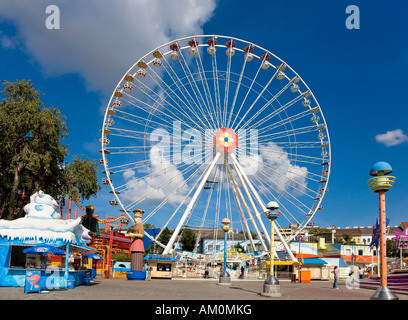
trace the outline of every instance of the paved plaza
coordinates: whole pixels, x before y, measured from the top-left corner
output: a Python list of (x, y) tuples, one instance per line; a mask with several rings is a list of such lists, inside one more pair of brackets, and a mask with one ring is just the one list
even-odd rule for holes
[[(278, 298), (266, 298), (261, 296), (263, 289), (263, 281), (236, 280), (229, 286), (221, 286), (217, 284), (218, 280), (206, 280), (202, 279), (192, 280), (172, 280), (154, 279), (150, 281), (130, 281), (126, 279), (107, 279), (99, 277), (90, 286), (80, 286), (73, 289), (52, 290), (47, 294), (30, 293), (25, 295), (23, 287), (0, 287), (0, 300), (7, 300), (151, 300), (156, 301), (177, 300), (181, 301), (192, 300), (221, 300), (226, 301), (251, 300), (368, 300), (375, 290), (361, 288), (355, 289), (348, 289), (345, 282), (340, 282), (337, 290), (332, 288), (333, 281), (313, 281), (309, 283), (292, 283), (288, 281), (280, 281), (282, 297)], [(408, 295), (398, 294), (399, 300), (408, 300)]]

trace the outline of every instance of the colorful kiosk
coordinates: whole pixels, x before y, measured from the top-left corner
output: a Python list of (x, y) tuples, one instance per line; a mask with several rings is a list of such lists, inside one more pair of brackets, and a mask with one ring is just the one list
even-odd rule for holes
[[(89, 230), (83, 227), (81, 223), (81, 218), (74, 220), (62, 220), (57, 210), (59, 204), (50, 196), (40, 191), (30, 196), (30, 203), (24, 207), (25, 217), (14, 220), (0, 220), (0, 286), (15, 286), (24, 287), (29, 282), (33, 283), (34, 279), (37, 284), (30, 287), (40, 290), (42, 285), (48, 289), (61, 288), (70, 288), (85, 283), (89, 274), (89, 270), (80, 270), (74, 266), (75, 259), (73, 253), (83, 253), (96, 251), (86, 245), (90, 241)], [(49, 256), (42, 254), (29, 254), (22, 251), (34, 246), (38, 247), (43, 245), (55, 247), (65, 251), (65, 262), (62, 258), (58, 265), (53, 264)]]
[(147, 254), (143, 260), (147, 262), (147, 268), (151, 268), (151, 278), (157, 278), (172, 279), (172, 270), (174, 265), (177, 260), (174, 256), (170, 255), (154, 254)]

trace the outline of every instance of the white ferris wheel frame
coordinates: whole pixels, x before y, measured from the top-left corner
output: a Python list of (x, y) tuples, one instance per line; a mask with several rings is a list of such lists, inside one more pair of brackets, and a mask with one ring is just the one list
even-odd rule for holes
[[(319, 197), (315, 199), (315, 205), (306, 216), (308, 217), (290, 236), (285, 238), (281, 233), (276, 223), (275, 226), (275, 233), (280, 239), (284, 248), (292, 260), (296, 260), (287, 243), (295, 238), (296, 235), (306, 227), (319, 209), (325, 194), (327, 190), (331, 168), (331, 146), (329, 134), (325, 120), (319, 104), (312, 91), (298, 74), (284, 61), (271, 52), (259, 46), (247, 41), (234, 37), (218, 35), (196, 35), (181, 38), (168, 42), (152, 50), (142, 57), (133, 65), (128, 69), (125, 75), (129, 74), (137, 65), (140, 61), (144, 61), (156, 51), (166, 48), (175, 43), (179, 43), (186, 40), (193, 39), (222, 39), (240, 42), (251, 46), (258, 49), (280, 61), (283, 65), (294, 73), (306, 88), (302, 94), (302, 91), (300, 97), (310, 96), (314, 100), (323, 124), (321, 125), (326, 135), (325, 144), (325, 148), (329, 151), (326, 157), (327, 167), (327, 174), (324, 178), (324, 182), (322, 187), (319, 191)], [(238, 211), (243, 214), (244, 208), (251, 220), (265, 252), (267, 250), (267, 245), (270, 241), (269, 235), (260, 217), (266, 210), (265, 205), (257, 191), (234, 156), (230, 156), (233, 168), (237, 174), (239, 182), (231, 174), (230, 167), (226, 168), (226, 172), (231, 182), (231, 189), (237, 205)], [(145, 232), (146, 236), (164, 248), (164, 254), (172, 253), (172, 248), (186, 218), (197, 201), (206, 181), (211, 173), (221, 153), (217, 152), (213, 160), (208, 166), (199, 179), (200, 183), (196, 187), (194, 195), (184, 212), (170, 240), (166, 246), (162, 244), (156, 239)], [(107, 110), (111, 108), (113, 102), (115, 91), (122, 91), (121, 86), (123, 82), (123, 76), (115, 88), (108, 103), (101, 132), (102, 158), (107, 180), (114, 196), (130, 220), (134, 222), (133, 218), (122, 202), (115, 189), (110, 176), (111, 174), (105, 152), (107, 146), (105, 142), (106, 136), (106, 121), (109, 117)], [(247, 220), (244, 219), (244, 225), (250, 239), (251, 245), (254, 246)], [(251, 207), (262, 231), (257, 230), (255, 220), (250, 213)], [(243, 194), (237, 185), (241, 185), (248, 200), (249, 204), (245, 201)], [(205, 42), (203, 43), (198, 43), (196, 47), (209, 47)], [(219, 44), (215, 44), (215, 48), (225, 48), (225, 45)], [(229, 115), (228, 123), (232, 122), (232, 109)], [(162, 52), (163, 56), (170, 54), (172, 50)], [(279, 66), (272, 65), (278, 73)], [(180, 47), (180, 50), (186, 50), (188, 46)], [(242, 49), (235, 47), (235, 50), (244, 52)], [(153, 59), (147, 62), (148, 66), (152, 63)], [(291, 83), (290, 78), (288, 84), (283, 90), (286, 90), (287, 86)], [(267, 243), (264, 243), (261, 232)], [(259, 94), (258, 99), (262, 95), (263, 91)], [(279, 91), (276, 95), (276, 98), (280, 95)], [(238, 124), (239, 125), (243, 119), (242, 117)], [(268, 84), (273, 80), (273, 76)], [(241, 83), (236, 84), (239, 87)], [(252, 105), (256, 103), (257, 99)]]

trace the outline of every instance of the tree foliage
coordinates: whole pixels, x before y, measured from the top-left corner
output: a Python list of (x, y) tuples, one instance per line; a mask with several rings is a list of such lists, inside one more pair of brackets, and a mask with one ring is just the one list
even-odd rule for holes
[(343, 243), (346, 244), (355, 244), (355, 240), (353, 240), (353, 236), (349, 234), (344, 234), (342, 235), (343, 241)]
[(97, 177), (96, 173), (98, 169), (98, 166), (95, 160), (91, 160), (86, 157), (86, 159), (82, 159), (81, 155), (75, 155), (70, 163), (65, 166), (65, 180), (63, 196), (64, 195), (77, 199), (79, 198), (88, 200), (92, 196), (96, 194), (101, 189), (97, 182)]
[[(31, 81), (22, 80), (12, 83), (4, 80), (2, 84), (2, 92), (3, 99), (0, 103), (0, 202), (1, 218), (13, 219), (24, 215), (23, 207), (29, 200), (30, 195), (37, 191), (42, 190), (59, 200), (65, 196), (74, 196), (87, 199), (100, 189), (96, 186), (97, 168), (94, 162), (87, 159), (83, 160), (79, 157), (74, 157), (74, 161), (70, 164), (66, 164), (65, 160), (69, 153), (67, 145), (61, 145), (62, 140), (68, 135), (65, 119), (58, 108), (44, 106), (40, 98), (40, 92), (36, 91)], [(82, 176), (83, 171), (87, 174)]]
[(182, 250), (187, 251), (193, 251), (195, 247), (197, 238), (196, 235), (193, 231), (189, 229), (185, 229), (182, 234), (180, 241), (182, 245)]
[(309, 234), (319, 235), (324, 234), (330, 233), (333, 231), (330, 229), (318, 227), (316, 228), (314, 228), (310, 229)]

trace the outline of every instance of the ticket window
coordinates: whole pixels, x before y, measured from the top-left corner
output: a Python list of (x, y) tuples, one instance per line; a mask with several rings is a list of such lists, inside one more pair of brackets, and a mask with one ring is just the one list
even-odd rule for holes
[(164, 271), (168, 272), (171, 271), (171, 264), (159, 263), (157, 265), (157, 271)]
[(26, 269), (31, 269), (40, 268), (41, 264), (40, 257), (39, 255), (31, 254), (27, 254), (26, 259), (26, 266), (25, 264)]
[(73, 266), (75, 270), (79, 270), (80, 268), (80, 264), (81, 264), (80, 262), (80, 258), (75, 257), (74, 261)]

